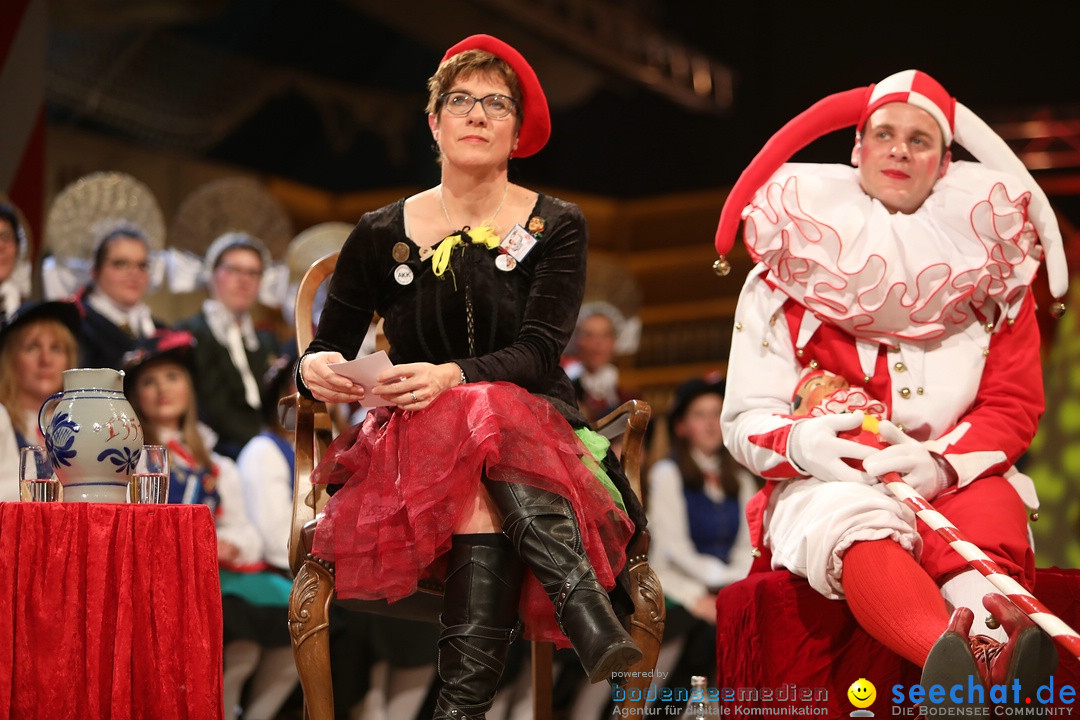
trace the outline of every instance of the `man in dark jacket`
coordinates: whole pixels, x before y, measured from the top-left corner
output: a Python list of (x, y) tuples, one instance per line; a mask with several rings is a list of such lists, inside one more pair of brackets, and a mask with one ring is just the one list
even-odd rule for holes
[(278, 342), (271, 331), (256, 331), (251, 312), (257, 301), (261, 277), (271, 255), (259, 239), (245, 233), (231, 232), (220, 236), (211, 244), (206, 257), (210, 298), (205, 301), (199, 314), (181, 321), (177, 326), (192, 333), (198, 342), (195, 352), (195, 378), (200, 417), (218, 436), (215, 451), (235, 459), (246, 442), (260, 432), (262, 421), (260, 382), (277, 353)]

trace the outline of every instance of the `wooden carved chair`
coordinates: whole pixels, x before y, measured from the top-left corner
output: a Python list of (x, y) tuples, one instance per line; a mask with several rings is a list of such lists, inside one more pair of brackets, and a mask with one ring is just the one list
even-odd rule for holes
[[(296, 395), (282, 399), (279, 408), (284, 425), (295, 429), (296, 458), (292, 526), (290, 536), (290, 564), (294, 577), (289, 609), (290, 634), (304, 697), (305, 717), (311, 720), (333, 720), (334, 714), (329, 654), (329, 605), (335, 598), (334, 566), (310, 554), (318, 517), (329, 497), (321, 486), (312, 486), (311, 474), (332, 439), (332, 425), (325, 404)], [(621, 708), (635, 708), (641, 714), (657, 660), (666, 617), (662, 588), (647, 559), (649, 538), (645, 532), (627, 557), (635, 610), (626, 627), (643, 652), (643, 659), (629, 671)], [(622, 437), (621, 463), (636, 493), (641, 496), (640, 477), (644, 435), (651, 412), (648, 403), (632, 399), (598, 422), (596, 429), (610, 439)], [(425, 586), (412, 596), (392, 604), (380, 601), (339, 601), (345, 608), (437, 623), (441, 606), (441, 587)], [(295, 314), (297, 345), (302, 353), (312, 339), (313, 300), (320, 284), (333, 272), (338, 256), (334, 252), (313, 264), (300, 283), (296, 299)], [(534, 641), (532, 648), (534, 719), (552, 718), (552, 672), (553, 644)]]

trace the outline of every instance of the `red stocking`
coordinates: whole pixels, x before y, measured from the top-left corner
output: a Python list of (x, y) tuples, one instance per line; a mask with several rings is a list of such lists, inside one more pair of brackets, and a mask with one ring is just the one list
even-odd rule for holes
[(856, 543), (849, 548), (843, 558), (843, 575), (841, 581), (849, 607), (860, 625), (877, 640), (910, 661), (922, 666), (933, 644), (944, 631), (949, 621), (949, 615), (944, 601), (936, 584), (907, 551), (894, 541), (886, 539)]

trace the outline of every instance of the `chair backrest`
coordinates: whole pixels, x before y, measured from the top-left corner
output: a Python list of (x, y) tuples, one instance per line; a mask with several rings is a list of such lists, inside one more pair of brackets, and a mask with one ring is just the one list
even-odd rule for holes
[(302, 354), (310, 343), (313, 338), (315, 328), (313, 322), (315, 297), (320, 286), (334, 271), (338, 256), (338, 252), (333, 252), (322, 257), (311, 265), (300, 281), (297, 291), (294, 309), (294, 325), (298, 351)]
[[(294, 478), (294, 496), (289, 548), (291, 569), (295, 574), (303, 562), (304, 555), (299, 536), (305, 524), (313, 519), (322, 509), (329, 497), (322, 486), (314, 486), (311, 481), (311, 474), (333, 437), (331, 418), (324, 403), (306, 398), (298, 394), (280, 400), (279, 407), (284, 426), (294, 428), (296, 455)], [(294, 324), (298, 351), (301, 357), (314, 336), (314, 301), (319, 288), (335, 269), (339, 253), (333, 252), (314, 262), (299, 283), (295, 303)]]

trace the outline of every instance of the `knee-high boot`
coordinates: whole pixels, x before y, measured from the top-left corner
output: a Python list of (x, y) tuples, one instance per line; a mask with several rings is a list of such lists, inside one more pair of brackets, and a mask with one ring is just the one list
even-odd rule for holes
[(518, 612), (523, 566), (506, 537), (498, 533), (454, 535), (449, 555), (438, 646), (438, 673), (443, 682), (436, 704), (435, 719), (482, 720), (493, 702), (497, 685), (501, 677), (508, 650), (518, 628)]
[(641, 659), (642, 653), (615, 615), (608, 597), (584, 551), (577, 522), (570, 502), (559, 495), (522, 484), (486, 480), (485, 485), (502, 518), (502, 528), (513, 544), (521, 558), (539, 580), (554, 604), (556, 621), (574, 647), (592, 683), (611, 678), (612, 673), (625, 670)]

